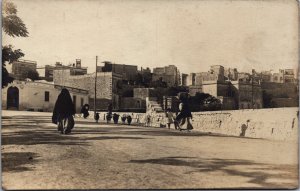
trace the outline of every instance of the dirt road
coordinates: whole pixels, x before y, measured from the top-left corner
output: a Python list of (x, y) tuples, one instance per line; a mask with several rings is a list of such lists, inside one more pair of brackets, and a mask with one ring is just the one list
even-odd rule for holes
[(80, 119), (76, 119), (76, 126), (71, 135), (62, 135), (57, 132), (55, 125), (51, 124), (49, 114), (26, 113), (21, 116), (13, 116), (9, 113), (4, 112), (2, 119), (2, 181), (4, 189), (129, 189), (133, 188), (144, 189), (167, 189), (210, 188), (293, 188), (298, 186), (297, 143), (232, 137), (194, 132), (180, 132), (163, 128), (154, 128), (106, 124), (96, 124), (92, 121)]

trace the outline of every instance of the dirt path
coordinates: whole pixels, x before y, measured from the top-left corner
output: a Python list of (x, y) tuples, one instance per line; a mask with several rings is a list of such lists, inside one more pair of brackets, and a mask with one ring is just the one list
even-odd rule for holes
[(200, 133), (179, 132), (174, 130), (128, 126), (100, 124), (96, 124), (91, 121), (77, 120), (75, 129), (71, 135), (60, 135), (56, 130), (55, 125), (51, 124), (48, 115), (36, 115), (10, 116), (4, 115), (2, 121), (2, 162), (3, 170), (2, 177), (3, 187), (7, 189), (107, 189), (120, 188), (126, 189), (135, 188), (146, 189), (197, 188), (294, 188), (298, 185), (297, 157), (297, 143), (291, 142), (280, 142), (266, 140), (229, 137), (218, 135), (211, 135)]

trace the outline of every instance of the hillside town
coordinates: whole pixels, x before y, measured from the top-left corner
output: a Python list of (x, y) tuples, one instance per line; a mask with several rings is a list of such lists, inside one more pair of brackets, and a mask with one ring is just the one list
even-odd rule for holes
[(178, 105), (178, 94), (182, 92), (189, 93), (193, 107), (192, 111), (227, 110), (252, 109), (287, 107), (298, 107), (298, 91), (297, 72), (292, 69), (281, 69), (277, 72), (273, 71), (257, 71), (254, 69), (250, 72), (241, 72), (236, 68), (227, 68), (220, 65), (211, 65), (209, 71), (198, 71), (194, 73), (187, 74), (181, 73), (179, 68), (174, 65), (153, 68), (153, 71), (149, 67), (145, 68), (132, 65), (114, 63), (107, 61), (101, 62), (97, 68), (97, 73), (88, 73), (86, 68), (80, 59), (76, 59), (74, 63), (67, 65), (57, 61), (54, 65), (38, 66), (36, 61), (22, 60), (21, 59), (12, 63), (12, 71), (9, 75), (14, 78), (13, 82), (3, 89), (2, 100), (2, 108), (29, 111), (52, 111), (57, 97), (62, 88), (67, 88), (70, 92), (77, 112), (80, 112), (81, 107), (85, 104), (89, 104), (91, 110), (103, 111), (107, 111), (107, 105), (112, 104), (113, 111), (137, 112), (146, 112), (150, 108), (154, 108), (158, 112), (162, 112), (169, 108), (176, 112)]
[(154, 0), (141, 1), (131, 0), (78, 0), (74, 1), (58, 0), (2, 0), (2, 79), (1, 144), (1, 185), (4, 190), (145, 190), (262, 189), (266, 190), (299, 188), (299, 1), (234, 1), (230, 0), (214, 1), (206, 0), (192, 1), (178, 0), (174, 1)]

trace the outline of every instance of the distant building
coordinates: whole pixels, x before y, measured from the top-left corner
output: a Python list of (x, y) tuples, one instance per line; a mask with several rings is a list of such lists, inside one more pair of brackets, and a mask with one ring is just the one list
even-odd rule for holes
[(280, 68), (279, 73), (273, 73), (273, 76), (272, 74), (270, 82), (281, 83), (296, 83), (297, 81), (295, 77), (295, 74), (293, 69), (281, 69)]
[(266, 100), (268, 105), (264, 105), (264, 107), (269, 107), (273, 108), (280, 107), (298, 107), (299, 105), (299, 97), (298, 84), (294, 83), (286, 83), (266, 82), (262, 82), (262, 84), (261, 84), (264, 95), (270, 100)]
[(148, 68), (142, 68), (142, 66), (140, 71), (138, 71), (138, 76), (136, 84), (139, 84), (149, 86), (152, 80), (152, 76), (151, 69), (147, 67)]
[(147, 97), (151, 97), (153, 96), (154, 88), (134, 88), (133, 91), (133, 97), (121, 97), (120, 100), (121, 100), (120, 105), (120, 110), (122, 111), (141, 112), (146, 112), (146, 99)]
[(180, 85), (180, 75), (179, 71), (176, 66), (172, 65), (168, 65), (170, 66), (160, 67), (154, 68), (153, 71), (152, 81), (156, 81), (161, 80), (166, 83), (167, 83), (168, 87), (172, 87)]
[(271, 82), (279, 83), (283, 83), (284, 81), (283, 73), (273, 73), (271, 80)]
[(197, 93), (208, 93), (216, 97), (218, 96), (218, 91), (220, 92), (219, 88), (218, 87), (225, 82), (224, 71), (224, 67), (220, 65), (214, 65), (210, 67), (210, 71), (207, 72), (193, 73), (190, 74), (187, 79), (187, 83), (189, 87), (189, 91), (190, 95), (194, 96)]
[(224, 75), (227, 80), (235, 81), (238, 80), (238, 72), (236, 68), (224, 68)]
[[(113, 109), (119, 109), (119, 97), (117, 93), (117, 89), (118, 81), (122, 81), (122, 75), (111, 72), (97, 72), (97, 95), (96, 108), (100, 110), (106, 110), (109, 103), (113, 103)], [(81, 75), (71, 75), (70, 69), (64, 69), (59, 70), (54, 70), (54, 84), (57, 85), (65, 86), (83, 89), (88, 90), (89, 94), (89, 103), (92, 110), (94, 108), (95, 86), (95, 73), (91, 74)]]
[(2, 108), (4, 109), (36, 111), (45, 111), (52, 112), (56, 101), (59, 94), (62, 88), (67, 88), (71, 95), (74, 105), (76, 112), (79, 113), (81, 108), (84, 104), (88, 103), (88, 91), (82, 89), (74, 88), (63, 86), (55, 85), (52, 83), (39, 82), (17, 81), (17, 80), (2, 89)]
[(134, 96), (133, 97), (142, 99), (146, 100), (146, 97), (153, 97), (154, 93), (154, 88), (134, 88), (133, 90), (133, 94)]
[(238, 80), (237, 78), (238, 81), (249, 82), (251, 78), (251, 74), (243, 72), (239, 72), (241, 73), (238, 73)]
[(202, 90), (202, 86), (200, 86), (190, 85), (189, 88), (189, 93), (191, 96), (195, 96), (197, 92), (198, 93), (202, 93), (203, 91)]
[(294, 70), (292, 69), (284, 69), (279, 71), (281, 72), (279, 73), (282, 73), (283, 77), (283, 83), (295, 83), (295, 77)]
[(137, 66), (132, 65), (118, 64), (113, 63), (109, 62), (104, 62), (104, 66), (97, 68), (97, 71), (102, 70), (101, 72), (111, 72), (122, 75), (122, 79), (124, 80), (131, 81), (135, 81), (137, 76), (138, 70), (137, 71)]
[(213, 82), (217, 81), (220, 82), (224, 82), (225, 80), (224, 71), (224, 67), (220, 65), (213, 65), (212, 67), (211, 65), (210, 71), (206, 72), (195, 73), (191, 74), (189, 81), (190, 83), (192, 80), (192, 85), (196, 85), (197, 86), (201, 85), (206, 82), (210, 81)]
[[(53, 70), (61, 70), (70, 69), (70, 74), (73, 75), (83, 75), (87, 74), (87, 67), (82, 67), (81, 65), (81, 61), (80, 59), (76, 59), (76, 62), (72, 64), (67, 65), (69, 66), (64, 65), (60, 62), (56, 62), (55, 67), (54, 66)], [(49, 69), (48, 73), (52, 73), (51, 72), (50, 70), (53, 68), (47, 68)]]
[[(224, 67), (220, 65), (213, 65), (212, 67), (211, 65), (211, 69), (210, 72), (212, 74), (216, 74), (217, 76), (217, 81), (223, 82), (225, 80), (224, 75)], [(206, 81), (211, 81), (209, 80), (203, 80)]]
[(195, 73), (190, 73), (187, 78), (187, 86), (190, 86), (195, 85)]
[(260, 84), (256, 81), (247, 81), (239, 80), (236, 87), (238, 91), (238, 108), (241, 109), (258, 109), (263, 108), (263, 100), (261, 84)]
[(183, 86), (187, 86), (188, 82), (188, 74), (186, 74), (182, 73), (181, 76), (181, 85)]
[(81, 61), (80, 59), (76, 59), (76, 62), (72, 64), (68, 65), (64, 65), (60, 62), (56, 62), (55, 66), (47, 65), (44, 66), (46, 67), (42, 67), (38, 68), (38, 71), (40, 75), (41, 79), (45, 80), (50, 82), (53, 81), (53, 71), (56, 70), (64, 70), (69, 69), (70, 71), (70, 75), (83, 75), (87, 74), (87, 67), (82, 67), (81, 65)]
[(33, 71), (37, 72), (37, 63), (36, 61), (32, 61), (19, 59), (19, 60), (12, 63), (12, 73), (13, 77), (17, 80), (25, 80), (27, 78), (28, 72)]
[(270, 71), (262, 71), (260, 74), (261, 81), (264, 82), (271, 82), (272, 80), (272, 72)]
[(210, 81), (212, 82), (203, 83), (202, 86), (202, 93), (206, 93), (211, 95), (217, 98), (221, 101), (222, 105), (222, 109), (227, 110), (237, 109), (238, 101), (236, 97), (237, 95), (237, 93), (234, 87), (230, 82), (224, 82), (214, 81), (216, 82)]

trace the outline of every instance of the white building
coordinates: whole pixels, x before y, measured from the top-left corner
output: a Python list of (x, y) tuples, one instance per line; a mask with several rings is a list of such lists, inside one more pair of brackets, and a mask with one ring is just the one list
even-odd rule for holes
[(84, 104), (88, 103), (88, 91), (86, 90), (75, 88), (66, 87), (55, 85), (52, 83), (43, 82), (21, 81), (15, 81), (6, 87), (2, 89), (2, 109), (24, 110), (43, 111), (47, 111), (52, 112), (56, 101), (59, 94), (62, 88), (67, 88), (69, 91), (76, 109), (76, 112), (79, 113), (81, 108)]

